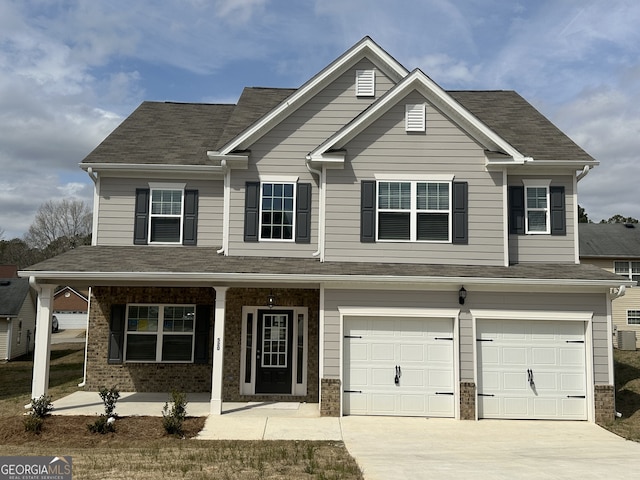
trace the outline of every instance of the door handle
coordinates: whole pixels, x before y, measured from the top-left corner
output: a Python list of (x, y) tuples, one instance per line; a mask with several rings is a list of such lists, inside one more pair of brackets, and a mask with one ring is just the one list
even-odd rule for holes
[(396, 364), (395, 371), (395, 376), (394, 381), (395, 385), (399, 385), (400, 381), (401, 373), (401, 367), (397, 365)]
[(528, 369), (527, 371), (528, 377), (528, 381), (530, 385), (531, 388), (535, 387), (535, 385), (533, 373), (532, 369)]

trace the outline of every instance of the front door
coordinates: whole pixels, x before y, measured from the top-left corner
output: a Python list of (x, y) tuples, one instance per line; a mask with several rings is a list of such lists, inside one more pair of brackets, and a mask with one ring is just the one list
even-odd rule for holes
[(292, 382), (292, 359), (294, 358), (292, 350), (293, 328), (293, 312), (282, 310), (258, 310), (256, 357), (256, 373), (255, 394), (291, 394)]

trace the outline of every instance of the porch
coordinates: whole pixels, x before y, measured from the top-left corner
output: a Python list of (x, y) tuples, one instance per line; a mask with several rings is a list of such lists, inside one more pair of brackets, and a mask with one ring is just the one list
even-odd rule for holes
[[(196, 439), (205, 440), (342, 440), (342, 432), (339, 417), (321, 417), (318, 403), (280, 402), (223, 402), (221, 415), (210, 415), (210, 393), (187, 393), (187, 412), (189, 416), (208, 416), (205, 426)], [(116, 412), (120, 417), (135, 416), (161, 416), (163, 407), (170, 397), (167, 393), (145, 393), (123, 392), (116, 405)], [(53, 402), (53, 415), (98, 415), (104, 412), (104, 406), (97, 392), (79, 391)]]

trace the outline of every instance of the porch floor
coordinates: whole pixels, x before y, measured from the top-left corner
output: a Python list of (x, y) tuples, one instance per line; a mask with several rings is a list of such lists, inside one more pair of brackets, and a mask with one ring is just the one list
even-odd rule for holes
[[(340, 419), (336, 417), (320, 417), (319, 405), (293, 402), (252, 402), (246, 403), (224, 402), (222, 406), (222, 415), (210, 415), (210, 395), (206, 393), (189, 393), (187, 397), (187, 412), (189, 416), (207, 416), (205, 427), (196, 438), (203, 440), (225, 439), (234, 440), (343, 440)], [(163, 407), (170, 397), (167, 393), (146, 393), (122, 392), (116, 406), (116, 413), (120, 416), (161, 416)], [(104, 406), (97, 392), (78, 391), (53, 402), (54, 407), (52, 415), (98, 415), (104, 412)]]

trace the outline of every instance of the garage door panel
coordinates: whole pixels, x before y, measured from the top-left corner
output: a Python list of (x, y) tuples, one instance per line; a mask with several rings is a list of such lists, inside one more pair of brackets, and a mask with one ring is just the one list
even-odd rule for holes
[(410, 345), (400, 345), (400, 361), (404, 363), (409, 362), (414, 362), (423, 363), (425, 360), (425, 346), (420, 344)]
[(527, 349), (523, 347), (505, 347), (502, 351), (502, 359), (501, 364), (506, 365), (510, 365), (525, 366), (527, 363)]
[[(454, 397), (453, 321), (449, 319), (352, 317), (345, 319), (344, 358), (344, 381), (343, 410), (345, 414), (379, 415), (432, 416), (453, 417), (455, 412)], [(400, 367), (399, 383), (395, 384), (396, 367)], [(440, 398), (435, 392), (451, 393)]]
[(531, 359), (530, 363), (533, 367), (537, 366), (546, 365), (556, 365), (558, 362), (557, 356), (558, 352), (558, 348), (538, 347), (531, 347)]
[[(583, 322), (556, 321), (481, 320), (477, 325), (478, 383), (478, 410), (480, 418), (493, 418), (586, 419), (586, 381), (585, 326)], [(494, 341), (480, 341), (491, 337)], [(528, 381), (531, 372), (533, 384)]]

